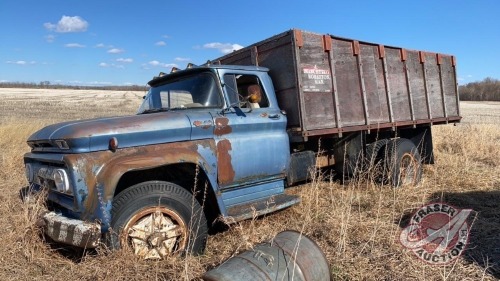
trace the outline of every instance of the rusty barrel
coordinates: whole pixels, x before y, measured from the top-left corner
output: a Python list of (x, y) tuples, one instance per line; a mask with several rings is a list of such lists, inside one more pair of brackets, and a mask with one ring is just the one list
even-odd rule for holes
[(206, 281), (219, 281), (260, 280), (296, 280), (319, 281), (330, 280), (330, 272), (328, 263), (324, 254), (316, 243), (308, 237), (296, 231), (287, 230), (280, 233), (270, 242), (260, 244), (255, 247), (227, 260), (216, 268), (205, 273), (202, 278)]

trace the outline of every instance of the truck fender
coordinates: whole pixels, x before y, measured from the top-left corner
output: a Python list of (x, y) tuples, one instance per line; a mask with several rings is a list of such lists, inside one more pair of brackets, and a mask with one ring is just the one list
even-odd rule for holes
[[(193, 141), (170, 143), (151, 146), (136, 147), (119, 149), (111, 154), (108, 152), (100, 152), (103, 154), (99, 156), (95, 155), (91, 158), (100, 157), (99, 161), (96, 159), (86, 159), (95, 163), (104, 163), (103, 165), (97, 166), (94, 165), (92, 169), (94, 176), (89, 178), (88, 172), (85, 180), (88, 187), (88, 193), (83, 203), (83, 209), (89, 212), (83, 217), (92, 218), (99, 217), (103, 224), (104, 230), (111, 220), (110, 214), (112, 206), (112, 202), (118, 182), (125, 173), (132, 171), (146, 170), (168, 165), (180, 163), (191, 163), (199, 166), (204, 172), (213, 189), (215, 194), (217, 190), (217, 161), (215, 149), (215, 142), (212, 140), (198, 140)], [(225, 210), (218, 197), (217, 200), (220, 211), (224, 212)]]

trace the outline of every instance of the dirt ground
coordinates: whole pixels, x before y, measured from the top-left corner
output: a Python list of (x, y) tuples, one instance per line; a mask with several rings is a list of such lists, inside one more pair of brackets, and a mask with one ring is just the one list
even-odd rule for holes
[(500, 102), (482, 102), (462, 101), (460, 104), (461, 111), (463, 118), (461, 123), (470, 124), (492, 124), (500, 126)]
[[(300, 204), (268, 216), (231, 225), (228, 229), (209, 236), (205, 253), (200, 256), (174, 257), (164, 261), (144, 261), (125, 250), (112, 252), (100, 246), (97, 251), (83, 252), (60, 245), (47, 243), (40, 234), (40, 229), (35, 225), (36, 211), (21, 203), (18, 196), (19, 189), (27, 184), (24, 174), (23, 154), (29, 151), (26, 140), (30, 134), (47, 125), (61, 121), (130, 114), (134, 114), (142, 100), (143, 92), (76, 90), (0, 89), (0, 248), (0, 280), (132, 280), (198, 280), (204, 272), (258, 243), (268, 240), (287, 228), (301, 231), (316, 242), (325, 254), (334, 280), (496, 280), (500, 278), (500, 174), (500, 103), (461, 102), (462, 122), (456, 126), (443, 124), (432, 128), (436, 164), (425, 166), (422, 183), (416, 187), (396, 189), (361, 180), (343, 185), (325, 174), (305, 185), (289, 188), (286, 192), (300, 195), (303, 200)], [(456, 262), (442, 266), (433, 266), (422, 261), (401, 245), (398, 238), (410, 217), (420, 206), (437, 201), (448, 203), (460, 209), (472, 209), (470, 235), (466, 251)]]

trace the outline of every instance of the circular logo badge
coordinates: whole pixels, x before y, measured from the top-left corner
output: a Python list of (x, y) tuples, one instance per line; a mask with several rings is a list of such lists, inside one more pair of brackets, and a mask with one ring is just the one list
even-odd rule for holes
[(467, 244), (470, 230), (467, 220), (473, 209), (459, 209), (444, 203), (432, 203), (422, 207), (412, 216), (410, 224), (401, 231), (399, 239), (402, 245), (412, 251), (417, 257), (430, 264), (441, 265), (450, 263), (459, 257), (464, 251)]

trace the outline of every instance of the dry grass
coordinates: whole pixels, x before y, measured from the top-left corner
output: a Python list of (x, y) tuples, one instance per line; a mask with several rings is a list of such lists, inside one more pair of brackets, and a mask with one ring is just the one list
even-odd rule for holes
[[(26, 184), (21, 156), (29, 150), (24, 140), (36, 129), (57, 121), (134, 113), (143, 93), (93, 91), (50, 94), (22, 89), (22, 93), (11, 94), (0, 92), (0, 225), (1, 248), (0, 257), (0, 280), (121, 280), (186, 280), (197, 279), (207, 270), (257, 243), (268, 240), (282, 230), (291, 229), (302, 231), (316, 241), (325, 253), (335, 279), (400, 280), (492, 280), (500, 277), (500, 211), (497, 206), (500, 201), (500, 126), (497, 118), (500, 114), (500, 104), (489, 105), (486, 111), (482, 106), (469, 103), (462, 107), (464, 123), (457, 126), (434, 126), (434, 139), (436, 164), (425, 168), (423, 183), (415, 188), (394, 189), (363, 183), (340, 184), (323, 175), (308, 184), (292, 188), (287, 191), (302, 196), (302, 204), (269, 216), (236, 224), (226, 231), (210, 236), (205, 254), (198, 257), (175, 258), (165, 261), (141, 261), (126, 251), (111, 252), (101, 249), (93, 253), (84, 253), (43, 242), (35, 225), (34, 212), (19, 201), (18, 190)], [(473, 208), (476, 212), (476, 218), (472, 227), (469, 249), (455, 264), (439, 267), (430, 266), (418, 260), (398, 243), (399, 233), (413, 211), (428, 201), (446, 201), (460, 208)]]

